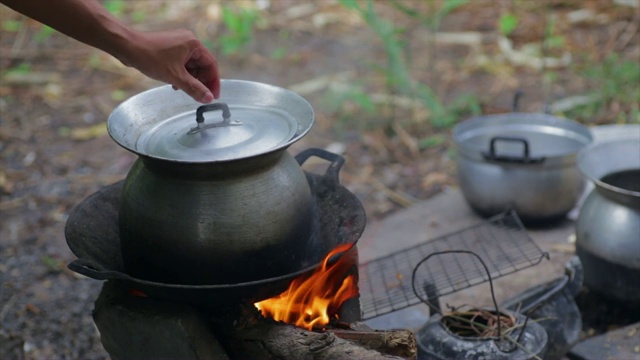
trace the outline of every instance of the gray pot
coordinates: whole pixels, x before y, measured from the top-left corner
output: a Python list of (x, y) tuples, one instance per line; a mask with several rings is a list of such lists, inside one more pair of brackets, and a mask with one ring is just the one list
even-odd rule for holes
[(579, 169), (596, 185), (581, 206), (576, 226), (576, 252), (584, 266), (584, 282), (589, 288), (606, 296), (625, 301), (640, 301), (640, 222), (640, 138), (598, 144), (581, 151), (578, 162)]
[(313, 201), (306, 177), (299, 165), (286, 149), (309, 131), (313, 122), (313, 111), (309, 103), (295, 93), (269, 85), (245, 81), (223, 80), (220, 104), (201, 106), (185, 94), (164, 86), (141, 93), (127, 100), (114, 110), (108, 120), (108, 131), (116, 143), (140, 156), (126, 177), (119, 213), (120, 238), (124, 263), (128, 274), (138, 278), (166, 283), (198, 285), (231, 284), (275, 277), (295, 272), (320, 260), (307, 257), (307, 244), (311, 241)]
[(465, 198), (472, 208), (484, 216), (491, 216), (513, 208), (523, 221), (541, 221), (558, 218), (565, 215), (574, 207), (583, 191), (585, 183), (576, 165), (576, 159), (578, 152), (592, 141), (592, 136), (588, 128), (573, 121), (544, 114), (532, 113), (509, 113), (504, 114), (475, 117), (458, 124), (453, 131), (453, 138), (457, 147), (457, 168), (459, 184)]

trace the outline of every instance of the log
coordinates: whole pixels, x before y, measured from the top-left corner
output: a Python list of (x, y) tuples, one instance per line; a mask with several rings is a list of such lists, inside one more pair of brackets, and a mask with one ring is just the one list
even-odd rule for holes
[[(406, 330), (388, 331), (375, 331), (370, 329), (365, 331), (346, 329), (334, 329), (323, 331), (310, 331), (262, 317), (258, 314), (249, 314), (252, 310), (243, 310), (243, 314), (232, 318), (239, 319), (230, 324), (224, 322), (220, 316), (213, 316), (214, 322), (213, 328), (218, 340), (232, 358), (319, 360), (348, 360), (357, 359), (361, 360), (376, 359), (415, 359), (417, 352), (414, 338), (412, 334)], [(394, 341), (388, 339), (399, 339), (400, 347)]]
[(336, 329), (329, 328), (326, 331), (342, 339), (350, 341), (371, 350), (408, 359), (416, 358), (417, 354), (417, 347), (414, 334), (408, 330), (395, 330), (389, 331), (375, 330), (362, 323), (348, 324), (347, 329), (334, 328)]

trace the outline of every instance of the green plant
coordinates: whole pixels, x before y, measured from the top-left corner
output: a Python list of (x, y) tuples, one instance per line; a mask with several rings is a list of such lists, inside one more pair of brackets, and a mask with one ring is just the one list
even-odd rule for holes
[[(271, 59), (280, 60), (286, 57), (289, 53), (289, 49), (286, 45), (282, 45), (278, 46), (274, 43), (275, 48), (271, 51), (270, 55)], [(286, 44), (290, 42), (290, 33), (285, 30), (281, 30), (278, 34), (278, 42)]]
[(611, 54), (599, 63), (590, 65), (583, 69), (574, 70), (585, 75), (593, 84), (593, 90), (590, 94), (593, 100), (589, 103), (568, 111), (565, 115), (585, 122), (628, 123), (640, 123), (640, 110), (639, 106), (640, 92), (640, 64), (636, 61), (620, 59), (616, 54)]
[(7, 77), (16, 76), (27, 74), (31, 72), (32, 70), (31, 65), (27, 63), (22, 63), (14, 67), (12, 67), (2, 72), (2, 75)]
[[(469, 0), (447, 0), (443, 2), (441, 6), (433, 11), (433, 14), (429, 15), (425, 15), (420, 12), (405, 5), (396, 0), (392, 0), (393, 6), (407, 15), (413, 18), (417, 18), (431, 30), (434, 31), (438, 29), (441, 22), (448, 14), (463, 5), (469, 2)], [(430, 0), (431, 4), (433, 4), (433, 0)]]
[(123, 14), (124, 12), (125, 5), (125, 1), (123, 0), (106, 0), (103, 5), (107, 11), (108, 11), (113, 15), (117, 17)]
[(18, 32), (22, 26), (22, 21), (14, 20), (6, 20), (2, 22), (2, 29), (3, 31), (12, 32)]
[(411, 96), (416, 96), (431, 111), (434, 124), (438, 126), (446, 124), (445, 115), (445, 109), (433, 91), (425, 85), (414, 82), (410, 73), (404, 57), (404, 48), (405, 44), (399, 37), (401, 30), (397, 28), (390, 22), (379, 17), (374, 8), (372, 0), (366, 0), (366, 7), (362, 7), (358, 1), (354, 0), (341, 0), (340, 2), (348, 8), (356, 10), (362, 17), (371, 29), (379, 36), (383, 43), (384, 49), (387, 56), (387, 65), (384, 71), (387, 87), (394, 93), (398, 93)]
[(505, 11), (500, 17), (498, 21), (499, 29), (500, 33), (504, 36), (508, 36), (517, 28), (519, 22), (517, 17), (511, 13)]
[[(384, 76), (386, 85), (389, 93), (398, 94), (417, 99), (429, 110), (431, 124), (437, 128), (445, 128), (454, 124), (460, 112), (460, 104), (464, 103), (471, 104), (471, 97), (467, 96), (456, 102), (456, 106), (452, 108), (444, 105), (432, 89), (424, 84), (415, 81), (410, 71), (408, 50), (407, 43), (403, 38), (405, 31), (391, 22), (379, 16), (374, 7), (374, 1), (366, 0), (363, 7), (362, 2), (355, 0), (339, 0), (342, 5), (357, 12), (381, 40), (386, 54), (386, 66), (380, 68)], [(469, 0), (452, 0), (444, 1), (440, 7), (432, 15), (428, 16), (397, 1), (393, 0), (392, 5), (406, 15), (419, 20), (423, 24), (435, 30), (445, 16), (460, 6), (464, 5)], [(475, 103), (479, 109), (477, 98)], [(471, 111), (475, 112), (475, 108)]]
[(565, 44), (565, 37), (561, 35), (557, 34), (556, 23), (557, 19), (553, 16), (549, 16), (545, 29), (545, 37), (543, 41), (543, 46), (549, 49), (562, 48)]
[(225, 5), (222, 10), (222, 19), (228, 32), (219, 38), (222, 53), (228, 55), (236, 53), (240, 51), (253, 41), (253, 32), (258, 18), (258, 14), (257, 10), (249, 9), (236, 9)]
[(44, 42), (53, 35), (56, 31), (52, 28), (46, 25), (42, 25), (39, 30), (34, 36), (35, 41), (38, 43), (42, 43)]

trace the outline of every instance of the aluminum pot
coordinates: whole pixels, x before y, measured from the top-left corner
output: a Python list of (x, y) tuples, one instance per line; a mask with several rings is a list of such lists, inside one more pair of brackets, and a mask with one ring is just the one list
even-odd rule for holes
[(584, 283), (591, 289), (611, 298), (624, 301), (640, 301), (640, 226), (640, 138), (601, 143), (584, 149), (579, 155), (578, 166), (585, 176), (593, 182), (595, 187), (589, 194), (582, 205), (576, 224), (576, 252), (584, 266)]
[(108, 132), (119, 145), (139, 156), (126, 178), (119, 211), (120, 240), (125, 268), (129, 275), (146, 280), (188, 285), (230, 284), (270, 278), (292, 273), (308, 265), (310, 259), (305, 257), (307, 245), (311, 240), (314, 207), (309, 186), (302, 168), (286, 149), (304, 136), (311, 128), (314, 116), (310, 104), (296, 93), (274, 86), (248, 81), (222, 80), (222, 97), (218, 103), (200, 106), (184, 93), (174, 91), (170, 85), (152, 89), (131, 97), (116, 108), (108, 119)]
[(544, 221), (562, 217), (574, 207), (584, 190), (585, 182), (576, 165), (576, 159), (578, 152), (592, 141), (592, 136), (588, 128), (574, 121), (540, 113), (515, 113), (510, 113), (475, 117), (462, 122), (453, 129), (453, 136), (457, 149), (457, 173), (460, 186), (466, 200), (472, 208), (482, 215), (489, 216), (501, 213), (507, 209), (514, 209), (523, 221), (528, 222)]

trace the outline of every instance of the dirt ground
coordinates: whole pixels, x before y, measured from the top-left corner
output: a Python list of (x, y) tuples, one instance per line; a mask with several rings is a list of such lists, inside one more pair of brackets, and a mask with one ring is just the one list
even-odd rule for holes
[[(28, 359), (107, 359), (90, 316), (101, 283), (72, 273), (65, 265), (74, 258), (65, 243), (63, 231), (69, 211), (87, 195), (124, 177), (136, 157), (113, 142), (106, 132), (105, 122), (111, 110), (127, 97), (159, 85), (108, 56), (60, 34), (44, 32), (41, 25), (1, 6), (2, 24), (0, 43), (0, 145), (2, 164), (0, 171), (0, 341), (10, 338)], [(219, 2), (220, 1), (129, 1), (118, 16), (142, 30), (186, 27), (213, 46), (224, 78), (252, 80), (289, 88), (305, 96), (313, 104), (317, 120), (310, 134), (289, 149), (293, 154), (307, 147), (322, 147), (342, 154), (347, 158), (340, 180), (361, 199), (371, 222), (419, 200), (424, 200), (450, 186), (455, 186), (455, 155), (449, 127), (433, 127), (433, 113), (414, 103), (410, 96), (392, 91), (387, 86), (389, 49), (358, 14), (335, 1), (304, 2), (287, 0)], [(539, 112), (562, 99), (573, 99), (599, 87), (601, 79), (588, 78), (581, 70), (604, 61), (612, 54), (637, 63), (640, 58), (640, 8), (637, 0), (538, 1), (534, 0), (493, 1), (473, 0), (442, 17), (436, 33), (418, 21), (402, 15), (392, 1), (375, 1), (377, 12), (405, 30), (403, 37), (412, 57), (407, 69), (414, 81), (428, 85), (446, 105), (464, 93), (472, 96), (482, 113), (509, 112), (515, 91), (524, 91), (520, 111)], [(215, 41), (229, 32), (221, 18), (223, 6), (254, 8), (263, 6), (250, 43), (236, 54), (223, 55)], [(523, 49), (542, 42), (549, 19), (556, 21), (552, 36), (562, 36), (562, 46), (550, 47), (546, 55), (556, 62), (539, 67), (540, 55), (531, 55)], [(619, 121), (626, 104), (614, 100), (602, 102), (598, 117), (578, 120), (592, 125)], [(519, 25), (507, 36), (512, 42), (505, 43), (498, 26), (503, 13), (515, 14)], [(438, 1), (399, 1), (405, 6), (427, 15), (443, 4)], [(339, 89), (360, 88), (368, 97), (347, 96)], [(458, 122), (472, 114), (463, 107)], [(366, 111), (366, 101), (374, 103), (375, 111)]]

